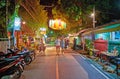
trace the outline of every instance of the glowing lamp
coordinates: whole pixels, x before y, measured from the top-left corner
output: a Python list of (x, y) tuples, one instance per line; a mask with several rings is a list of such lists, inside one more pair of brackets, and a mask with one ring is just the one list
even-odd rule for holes
[(9, 37), (10, 39), (11, 33), (12, 32), (7, 32), (8, 39)]
[(54, 20), (50, 20), (49, 23), (49, 27), (55, 30), (61, 30), (66, 28), (66, 23), (58, 19)]
[(42, 34), (46, 34), (46, 28), (40, 28), (40, 33)]

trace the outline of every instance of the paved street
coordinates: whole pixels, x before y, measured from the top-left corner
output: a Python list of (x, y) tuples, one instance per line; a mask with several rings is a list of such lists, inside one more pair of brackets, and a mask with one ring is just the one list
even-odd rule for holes
[(47, 47), (46, 54), (46, 56), (41, 56), (38, 52), (37, 55), (36, 60), (31, 63), (30, 65), (25, 67), (25, 70), (22, 75), (21, 79), (112, 79), (106, 75), (101, 71), (94, 66), (94, 65), (87, 61), (88, 60), (79, 54), (69, 49), (70, 50), (65, 51), (65, 54), (63, 55), (56, 56), (55, 49), (55, 47)]

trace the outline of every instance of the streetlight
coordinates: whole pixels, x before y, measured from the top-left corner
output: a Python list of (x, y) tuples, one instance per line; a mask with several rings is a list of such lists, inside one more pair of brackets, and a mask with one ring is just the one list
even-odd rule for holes
[(26, 24), (26, 22), (24, 21), (21, 23)]
[(93, 7), (93, 14), (92, 12), (91, 16), (93, 19), (93, 29), (92, 40), (95, 40), (95, 36), (94, 32), (96, 20), (95, 22), (95, 7)]

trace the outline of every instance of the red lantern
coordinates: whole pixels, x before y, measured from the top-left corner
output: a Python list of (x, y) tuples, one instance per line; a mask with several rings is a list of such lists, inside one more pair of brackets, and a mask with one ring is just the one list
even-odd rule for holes
[(10, 37), (11, 36), (11, 32), (7, 32), (8, 37)]

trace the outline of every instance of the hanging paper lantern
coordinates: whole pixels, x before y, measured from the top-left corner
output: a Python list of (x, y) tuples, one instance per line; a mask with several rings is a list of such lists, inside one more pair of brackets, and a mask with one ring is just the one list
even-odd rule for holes
[(50, 20), (49, 23), (49, 27), (55, 30), (61, 30), (66, 28), (66, 23), (60, 20), (56, 19), (57, 20)]
[(9, 39), (10, 35), (11, 37), (11, 32), (8, 31), (7, 34)]

